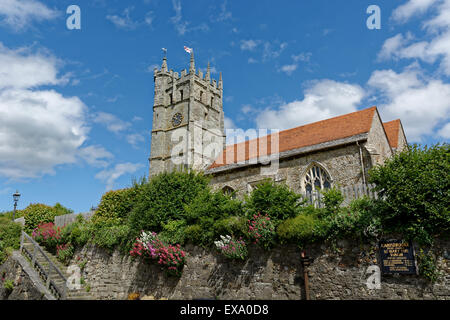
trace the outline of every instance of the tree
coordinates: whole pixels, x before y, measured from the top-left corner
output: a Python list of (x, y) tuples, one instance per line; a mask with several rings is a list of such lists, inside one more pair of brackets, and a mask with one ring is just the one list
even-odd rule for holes
[(388, 160), (382, 165), (374, 167), (370, 172), (370, 182), (375, 184), (380, 196), (384, 198), (386, 207), (381, 217), (384, 228), (402, 232), (409, 237), (425, 243), (432, 243), (432, 235), (448, 232), (450, 228), (450, 216), (449, 212), (450, 198), (450, 177), (449, 144), (438, 144), (431, 147), (414, 145)]

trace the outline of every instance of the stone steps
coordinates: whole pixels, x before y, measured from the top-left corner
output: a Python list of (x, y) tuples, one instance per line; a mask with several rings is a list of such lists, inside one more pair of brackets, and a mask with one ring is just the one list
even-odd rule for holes
[[(68, 290), (66, 300), (95, 300), (83, 286), (81, 289), (75, 290)], [(45, 248), (41, 247), (42, 250), (47, 257), (61, 272), (67, 279), (72, 273), (67, 273), (67, 267), (58, 260), (56, 256), (45, 250)], [(50, 275), (51, 280), (55, 283), (55, 285), (61, 288), (65, 285), (65, 281), (61, 277), (57, 271), (52, 268)], [(36, 256), (36, 260), (47, 272), (49, 265), (47, 259), (39, 252)], [(23, 246), (27, 248), (30, 253), (33, 253), (33, 244), (28, 242), (24, 242)]]

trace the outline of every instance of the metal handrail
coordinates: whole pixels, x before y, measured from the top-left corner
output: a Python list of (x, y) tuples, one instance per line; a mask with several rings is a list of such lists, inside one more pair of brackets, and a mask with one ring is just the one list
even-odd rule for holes
[[(34, 269), (35, 265), (33, 264), (39, 264), (36, 260), (36, 250), (38, 250), (42, 255), (48, 263), (49, 270), (48, 274), (40, 264), (39, 268), (46, 274), (47, 278), (45, 282), (46, 286), (49, 290), (52, 285), (56, 290), (60, 294), (62, 298), (66, 298), (67, 294), (67, 279), (60, 270), (51, 260), (46, 254), (35, 240), (22, 230), (21, 237), (21, 242), (20, 247), (21, 253), (23, 249), (27, 250), (27, 255), (31, 258)], [(55, 283), (51, 279), (51, 270), (55, 270), (59, 276), (63, 279), (64, 282), (62, 290), (57, 287)], [(25, 239), (29, 240), (33, 246), (33, 253), (29, 252), (24, 246), (24, 241)]]

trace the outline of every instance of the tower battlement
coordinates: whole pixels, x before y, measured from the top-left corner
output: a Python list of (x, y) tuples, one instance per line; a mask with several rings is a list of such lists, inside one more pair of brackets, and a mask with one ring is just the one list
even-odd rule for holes
[[(216, 154), (214, 153), (209, 156), (197, 155), (194, 146), (199, 144), (203, 146), (212, 141), (219, 142), (223, 149), (225, 142), (223, 101), (223, 83), (221, 74), (218, 82), (211, 78), (209, 62), (205, 74), (195, 68), (194, 54), (191, 53), (189, 72), (185, 69), (178, 73), (168, 68), (166, 56), (164, 58), (160, 69), (154, 68), (154, 84), (155, 88), (154, 97), (151, 152), (150, 159), (150, 177), (162, 171), (169, 171), (174, 169), (174, 149), (180, 146), (179, 140), (184, 136), (186, 148), (176, 155), (185, 158), (184, 166), (196, 169), (202, 169), (214, 161)], [(194, 139), (194, 126), (197, 131), (200, 126), (202, 134)], [(199, 156), (203, 159), (199, 163), (197, 159), (194, 164), (193, 159)], [(179, 138), (174, 138), (175, 134)], [(179, 133), (184, 130), (183, 134)]]

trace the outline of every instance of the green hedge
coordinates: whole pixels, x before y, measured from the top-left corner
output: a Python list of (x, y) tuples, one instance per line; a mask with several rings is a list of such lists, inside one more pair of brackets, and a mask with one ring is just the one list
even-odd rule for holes
[(22, 210), (22, 214), (25, 219), (25, 225), (24, 229), (27, 233), (31, 234), (32, 232), (38, 225), (43, 223), (54, 222), (55, 216), (64, 215), (66, 211), (61, 209), (62, 206), (53, 207), (43, 204), (37, 203), (39, 204), (29, 204), (26, 208)]
[(9, 218), (0, 217), (0, 264), (4, 262), (8, 256), (11, 251), (19, 249), (20, 245), (20, 238), (22, 227), (20, 224), (12, 222)]
[(268, 214), (272, 221), (276, 224), (286, 219), (295, 217), (300, 213), (303, 203), (301, 200), (301, 195), (297, 194), (291, 190), (284, 184), (277, 184), (271, 180), (267, 180), (255, 186), (256, 187), (246, 199), (245, 209), (248, 217), (252, 216), (259, 213), (264, 214)]
[(177, 172), (170, 173), (162, 173), (154, 177), (149, 181), (141, 186), (139, 193), (136, 199), (136, 203), (128, 217), (128, 223), (132, 232), (136, 238), (141, 230), (150, 230), (156, 232), (162, 231), (165, 224), (172, 220), (184, 219), (186, 215), (185, 206), (189, 204), (199, 193), (207, 188), (208, 184), (208, 180), (204, 175), (193, 172)]

